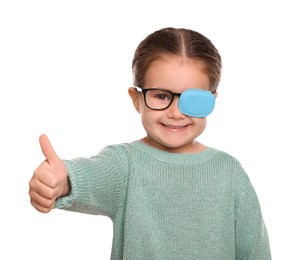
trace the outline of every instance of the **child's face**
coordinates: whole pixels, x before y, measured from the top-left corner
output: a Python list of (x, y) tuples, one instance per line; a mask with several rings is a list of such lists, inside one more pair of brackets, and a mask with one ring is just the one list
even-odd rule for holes
[[(206, 118), (197, 118), (187, 116), (181, 113), (178, 107), (178, 99), (177, 95), (170, 106), (164, 110), (152, 110), (147, 107), (144, 101), (143, 94), (135, 91), (131, 88), (129, 93), (137, 110), (141, 115), (142, 122), (147, 134), (143, 141), (152, 146), (167, 151), (183, 153), (195, 152), (202, 148), (195, 140), (204, 130), (206, 126)], [(145, 84), (144, 88), (162, 88), (177, 93), (181, 93), (186, 90), (192, 88), (196, 88), (205, 90), (209, 90), (210, 82), (208, 76), (203, 72), (203, 68), (200, 62), (173, 56), (167, 56), (161, 59), (152, 62), (145, 76)]]

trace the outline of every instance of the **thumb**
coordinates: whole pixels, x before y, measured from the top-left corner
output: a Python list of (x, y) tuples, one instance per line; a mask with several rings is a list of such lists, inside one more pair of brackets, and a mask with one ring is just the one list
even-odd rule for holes
[(51, 144), (47, 136), (45, 135), (41, 135), (39, 139), (41, 149), (46, 159), (49, 163), (56, 161), (59, 158)]

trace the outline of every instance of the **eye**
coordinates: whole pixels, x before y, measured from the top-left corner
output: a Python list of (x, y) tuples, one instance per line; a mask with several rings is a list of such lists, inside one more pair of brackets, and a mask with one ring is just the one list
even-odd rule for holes
[(155, 98), (162, 100), (169, 100), (170, 99), (169, 95), (168, 95), (164, 93), (159, 93), (155, 95)]
[(171, 93), (167, 92), (168, 91), (154, 90), (156, 91), (152, 91), (151, 94), (152, 98), (162, 101), (168, 101), (172, 99), (172, 97)]

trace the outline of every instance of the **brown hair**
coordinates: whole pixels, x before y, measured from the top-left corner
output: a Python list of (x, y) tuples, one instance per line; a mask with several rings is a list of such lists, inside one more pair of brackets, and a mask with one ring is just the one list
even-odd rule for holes
[(221, 57), (217, 50), (211, 41), (200, 33), (192, 30), (180, 28), (165, 28), (154, 32), (146, 37), (138, 46), (135, 52), (132, 63), (134, 86), (144, 87), (144, 76), (150, 64), (155, 60), (164, 55), (174, 55), (188, 58), (199, 61), (204, 65), (205, 72), (209, 78), (211, 83), (210, 90), (214, 92), (217, 88), (220, 81), (222, 64), (221, 61)]

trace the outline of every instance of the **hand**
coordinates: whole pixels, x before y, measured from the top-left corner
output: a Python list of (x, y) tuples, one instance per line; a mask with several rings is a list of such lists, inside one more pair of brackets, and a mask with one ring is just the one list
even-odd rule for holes
[(70, 186), (67, 175), (67, 170), (62, 160), (58, 156), (55, 152), (47, 136), (42, 134), (39, 139), (41, 149), (45, 157), (45, 159), (35, 171), (29, 183), (29, 194), (31, 199), (31, 203), (35, 209), (43, 213), (48, 213), (54, 208), (56, 199), (62, 196), (67, 195), (70, 191)]

